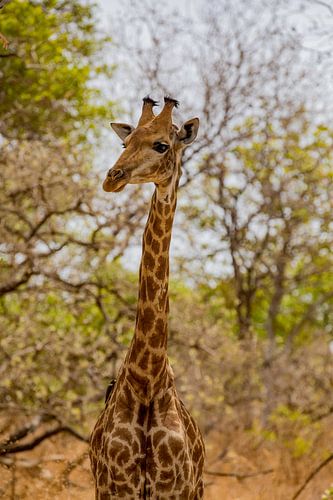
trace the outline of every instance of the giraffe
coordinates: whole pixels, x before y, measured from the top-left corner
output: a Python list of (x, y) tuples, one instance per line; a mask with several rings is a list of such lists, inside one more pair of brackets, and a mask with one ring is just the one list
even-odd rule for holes
[(184, 148), (193, 142), (196, 137), (199, 124), (198, 117), (185, 122), (180, 129), (172, 123), (172, 110), (179, 102), (167, 96), (162, 111), (156, 117), (152, 109), (157, 103), (148, 96), (144, 98), (141, 116), (136, 128), (122, 123), (111, 123), (111, 127), (121, 139), (125, 149), (113, 167), (109, 170), (102, 188), (108, 192), (120, 192), (128, 184), (152, 182), (156, 184), (143, 237), (139, 281), (139, 292), (134, 336), (111, 393), (107, 395), (105, 407), (98, 419), (90, 439), (90, 456), (97, 500), (122, 499), (203, 499), (203, 481), (202, 477), (205, 451), (200, 430), (178, 396), (175, 386), (173, 372), (168, 360), (167, 349), (169, 303), (168, 294), (169, 264), (169, 250), (172, 228), (176, 207), (178, 185), (181, 173), (181, 159)]

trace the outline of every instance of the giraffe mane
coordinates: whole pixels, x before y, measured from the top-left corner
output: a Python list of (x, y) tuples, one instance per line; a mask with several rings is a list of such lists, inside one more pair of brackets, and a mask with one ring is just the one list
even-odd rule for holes
[(173, 103), (176, 108), (179, 106), (179, 101), (175, 99), (168, 95), (164, 97), (164, 102), (167, 103)]
[(153, 99), (148, 95), (147, 95), (143, 98), (143, 102), (149, 104), (153, 105), (151, 106), (153, 107), (157, 106), (159, 103), (159, 102)]

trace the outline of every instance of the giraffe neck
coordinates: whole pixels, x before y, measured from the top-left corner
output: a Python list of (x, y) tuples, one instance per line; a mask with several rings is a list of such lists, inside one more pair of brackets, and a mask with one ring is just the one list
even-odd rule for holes
[(134, 336), (125, 363), (127, 367), (129, 377), (139, 398), (146, 404), (162, 389), (167, 385), (171, 372), (168, 367), (167, 348), (169, 302), (168, 291), (169, 269), (169, 249), (177, 199), (178, 175), (163, 186), (157, 186), (152, 197), (148, 218), (144, 232), (143, 238), (139, 280), (139, 293)]

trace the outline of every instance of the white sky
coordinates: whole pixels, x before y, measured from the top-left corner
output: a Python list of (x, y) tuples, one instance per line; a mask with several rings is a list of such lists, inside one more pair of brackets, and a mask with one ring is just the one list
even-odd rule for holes
[[(315, 0), (285, 0), (285, 9), (288, 13), (289, 27), (294, 26), (299, 32), (304, 34), (303, 42), (306, 47), (317, 50), (325, 50), (333, 44), (333, 0), (324, 0), (323, 2)], [(100, 6), (101, 12), (101, 21), (105, 27), (109, 27), (112, 23), (112, 12), (123, 5), (123, 0), (97, 0), (96, 3)], [(199, 4), (197, 0), (166, 0), (172, 9), (175, 9), (181, 13), (192, 17), (195, 4)], [(253, 3), (254, 6), (256, 0), (249, 0), (249, 4)], [(300, 4), (303, 8), (303, 12), (301, 14), (299, 8)], [(320, 29), (316, 30), (314, 26), (316, 23)], [(232, 0), (234, 3), (238, 0)], [(311, 34), (308, 33), (311, 29)]]

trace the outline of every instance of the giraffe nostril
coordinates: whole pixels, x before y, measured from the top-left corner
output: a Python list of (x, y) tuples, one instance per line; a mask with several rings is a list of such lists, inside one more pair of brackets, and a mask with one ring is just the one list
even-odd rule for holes
[(117, 180), (123, 177), (124, 175), (124, 171), (121, 169), (117, 169), (115, 170), (110, 170), (108, 173), (108, 177), (109, 177), (113, 180)]

